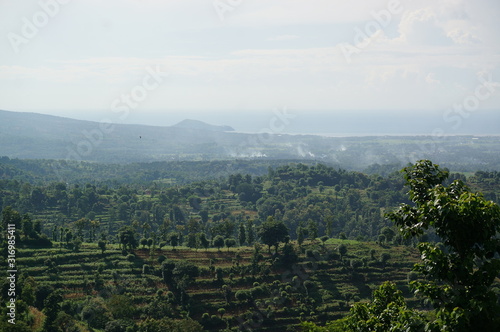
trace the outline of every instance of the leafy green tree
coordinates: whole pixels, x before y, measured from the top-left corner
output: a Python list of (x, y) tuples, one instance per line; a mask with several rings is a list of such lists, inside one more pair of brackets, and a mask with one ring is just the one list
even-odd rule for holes
[(172, 282), (173, 278), (173, 270), (175, 267), (175, 261), (167, 259), (168, 260), (163, 261), (161, 267), (161, 272), (163, 280), (166, 284), (170, 284)]
[(333, 232), (334, 218), (331, 212), (327, 210), (325, 220), (326, 227), (325, 231), (327, 236), (332, 236)]
[(386, 241), (386, 236), (383, 234), (379, 234), (378, 239), (379, 244), (381, 245), (385, 243)]
[(309, 296), (309, 291), (311, 290), (315, 287), (315, 283), (313, 281), (309, 280), (305, 280), (303, 283), (303, 286), (306, 292), (306, 295)]
[[(16, 317), (15, 324), (13, 324), (9, 321), (10, 317), (6, 315), (7, 309), (2, 308), (0, 311), (1, 314), (3, 319), (0, 320), (0, 331), (13, 332), (31, 332), (35, 329), (31, 326), (28, 326), (28, 324), (18, 316), (20, 314), (19, 311), (16, 313)], [(56, 329), (54, 332), (60, 331)]]
[(106, 249), (106, 241), (103, 239), (102, 239), (98, 241), (98, 245), (102, 252), (103, 255)]
[(26, 237), (31, 237), (31, 238), (35, 237), (34, 227), (33, 222), (30, 217), (29, 214), (25, 214), (22, 218), (22, 228), (23, 232)]
[(249, 221), (248, 219), (245, 226), (246, 234), (246, 240), (249, 245), (253, 245), (253, 244), (255, 240), (254, 226), (252, 225), (254, 224), (253, 220), (249, 219)]
[(319, 326), (312, 322), (301, 322), (300, 327), (300, 331), (305, 332), (347, 332), (345, 325), (345, 319), (340, 319), (340, 320), (328, 322), (323, 328), (323, 326)]
[(177, 233), (170, 233), (168, 238), (169, 240), (170, 245), (172, 246), (172, 250), (175, 250), (175, 248), (178, 244), (179, 240), (179, 234)]
[(220, 249), (220, 248), (224, 246), (224, 239), (221, 235), (217, 235), (213, 240), (213, 244), (219, 251)]
[(59, 331), (58, 327), (55, 323), (58, 315), (60, 311), (60, 304), (63, 299), (61, 294), (59, 290), (56, 290), (49, 295), (47, 297), (44, 301), (44, 307), (43, 311), (46, 316), (45, 320), (43, 324), (42, 331), (46, 332), (50, 332)]
[(195, 321), (190, 319), (176, 320), (169, 318), (155, 319), (149, 318), (138, 324), (137, 332), (162, 332), (166, 331), (173, 332), (202, 332), (203, 328), (201, 324)]
[(197, 234), (193, 233), (188, 233), (187, 240), (187, 246), (190, 248), (198, 248), (198, 239)]
[(124, 295), (120, 295), (114, 294), (106, 301), (106, 305), (112, 315), (116, 319), (126, 319), (132, 317), (135, 311), (134, 305), (130, 297)]
[(46, 284), (42, 284), (38, 286), (36, 290), (35, 307), (41, 309), (43, 308), (45, 304), (45, 300), (46, 300), (48, 296), (54, 292), (54, 288), (51, 286)]
[(433, 243), (422, 242), (418, 245), (423, 262), (415, 266), (414, 270), (420, 272), (426, 279), (411, 282), (417, 292), (428, 298), (436, 309), (436, 320), (429, 325), (429, 331), (500, 331), (500, 308), (497, 302), (498, 297), (492, 289), (492, 284), (500, 272), (500, 260), (495, 254), (500, 252), (500, 207), (491, 201), (487, 201), (481, 194), (471, 193), (461, 180), (455, 180), (448, 187), (441, 184), (448, 177), (448, 172), (442, 170), (436, 165), (427, 160), (423, 160), (403, 170), (407, 184), (410, 188), (409, 196), (415, 205), (402, 204), (397, 211), (388, 214), (389, 219), (393, 220), (405, 237), (420, 237), (427, 229), (433, 229), (444, 245), (444, 249)]
[(89, 224), (90, 222), (91, 221), (86, 218), (82, 218), (74, 222), (74, 224), (77, 230), (77, 236), (84, 238), (83, 237), (83, 231)]
[(203, 224), (207, 223), (209, 218), (209, 214), (208, 210), (201, 210), (199, 213), (200, 216)]
[(189, 233), (194, 234), (200, 231), (201, 229), (201, 225), (199, 219), (192, 218), (188, 221), (187, 225), (188, 235)]
[(228, 303), (229, 305), (230, 297), (232, 294), (231, 286), (230, 288), (228, 285), (224, 284), (222, 287), (222, 292), (224, 296), (227, 305)]
[(32, 306), (35, 304), (37, 283), (33, 277), (29, 277), (24, 280), (22, 288), (22, 293), (21, 298), (27, 305)]
[(125, 332), (127, 331), (127, 327), (132, 326), (131, 322), (124, 319), (114, 319), (116, 320), (109, 321), (106, 323), (104, 331), (107, 332)]
[(275, 246), (275, 251), (278, 252), (278, 247), (280, 242), (285, 242), (286, 237), (289, 235), (288, 230), (283, 221), (277, 221), (272, 217), (268, 217), (267, 221), (262, 224), (259, 230), (258, 234), (264, 244), (268, 245), (269, 251), (270, 251), (271, 246)]
[(396, 234), (395, 234), (394, 230), (390, 227), (385, 227), (381, 229), (380, 233), (383, 235), (384, 235), (386, 241), (388, 242), (392, 241), (392, 240)]
[(73, 251), (78, 252), (83, 242), (81, 237), (77, 237), (73, 239), (72, 243)]
[(82, 309), (81, 314), (83, 320), (87, 322), (89, 326), (94, 328), (103, 329), (107, 322), (111, 320), (111, 314), (108, 310), (102, 298), (100, 297), (95, 297), (90, 299), (89, 299)]
[(127, 249), (127, 248), (131, 250), (136, 248), (138, 244), (135, 235), (135, 230), (130, 226), (123, 226), (118, 232), (118, 236), (119, 240), (123, 247), (123, 249)]
[(288, 268), (298, 261), (298, 255), (294, 248), (294, 246), (290, 243), (286, 243), (283, 247), (281, 260), (284, 266)]
[(221, 267), (217, 267), (215, 270), (216, 278), (216, 280), (221, 281), (223, 281), (223, 277), (224, 273), (223, 269)]
[(348, 317), (344, 322), (344, 331), (354, 331), (358, 332), (367, 331), (381, 332), (394, 331), (421, 332), (424, 328), (425, 322), (422, 316), (414, 311), (408, 308), (404, 300), (402, 293), (393, 282), (385, 282), (374, 292), (372, 302), (368, 303), (356, 303), (351, 309)]
[(243, 246), (246, 241), (246, 234), (245, 227), (243, 223), (240, 223), (239, 228), (238, 234), (238, 238), (240, 246)]
[(391, 260), (391, 255), (389, 253), (385, 252), (386, 253), (382, 253), (380, 257), (380, 262), (385, 266), (387, 262), (388, 262), (390, 258)]
[(228, 238), (224, 240), (225, 245), (227, 248), (229, 252), (229, 248), (236, 246), (236, 240), (232, 238)]
[(188, 197), (188, 200), (191, 207), (196, 210), (200, 210), (202, 201), (198, 196), (192, 195)]
[(309, 238), (312, 240), (316, 239), (318, 236), (318, 226), (316, 222), (311, 219), (308, 219), (307, 229), (308, 229)]
[(184, 261), (179, 261), (175, 263), (175, 267), (172, 271), (172, 275), (174, 279), (178, 282), (183, 278), (187, 278), (188, 280), (188, 284), (190, 284), (195, 278), (199, 276), (199, 267), (190, 262), (183, 260)]
[(209, 249), (208, 248), (210, 244), (209, 241), (206, 236), (205, 233), (199, 233), (198, 236), (200, 245), (205, 249)]
[(89, 241), (92, 242), (94, 241), (96, 233), (96, 231), (100, 226), (100, 221), (98, 220), (91, 220), (90, 223), (90, 234)]
[(15, 230), (20, 230), (22, 225), (22, 220), (21, 215), (10, 206), (6, 206), (2, 211), (2, 222), (1, 224), (4, 231), (8, 228), (8, 224), (15, 225)]
[(338, 248), (338, 251), (341, 257), (341, 258), (345, 256), (348, 250), (346, 245), (345, 244), (341, 244)]
[(297, 233), (297, 241), (299, 246), (302, 246), (303, 243), (305, 238), (304, 231), (304, 229), (303, 228), (299, 226), (296, 231)]
[(235, 294), (235, 298), (242, 303), (251, 301), (253, 298), (250, 291), (248, 290), (238, 290)]

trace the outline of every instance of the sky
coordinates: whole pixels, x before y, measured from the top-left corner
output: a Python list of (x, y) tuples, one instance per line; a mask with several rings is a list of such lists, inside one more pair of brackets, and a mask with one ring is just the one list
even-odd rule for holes
[[(302, 116), (313, 113), (318, 120), (323, 115), (367, 114), (369, 118), (381, 114), (413, 117), (421, 113), (448, 128), (455, 128), (482, 114), (498, 114), (500, 107), (500, 2), (496, 0), (348, 0), (24, 0), (0, 0), (0, 110), (27, 111), (93, 120), (109, 119), (115, 122), (169, 125), (188, 117), (236, 126), (243, 130), (267, 125), (282, 110)], [(215, 114), (225, 114), (224, 118), (215, 120)]]

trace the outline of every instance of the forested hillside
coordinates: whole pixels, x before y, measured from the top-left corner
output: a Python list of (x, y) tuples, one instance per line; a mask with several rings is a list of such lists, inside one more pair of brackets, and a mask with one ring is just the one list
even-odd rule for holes
[[(348, 313), (350, 304), (370, 299), (372, 292), (385, 280), (395, 281), (412, 308), (429, 309), (409, 290), (408, 281), (419, 277), (411, 269), (420, 257), (415, 246), (420, 240), (438, 242), (442, 239), (431, 227), (412, 239), (405, 239), (386, 215), (402, 203), (411, 203), (403, 176), (397, 171), (384, 176), (339, 169), (320, 164), (291, 163), (272, 167), (258, 162), (241, 164), (236, 162), (216, 163), (156, 163), (136, 167), (98, 164), (70, 163), (59, 171), (67, 176), (68, 182), (54, 181), (48, 167), (53, 161), (33, 162), (4, 159), (0, 165), (0, 203), (4, 231), (9, 223), (16, 225), (17, 260), (19, 275), (18, 319), (30, 327), (63, 326), (62, 331), (85, 331), (92, 329), (111, 331), (148, 331), (148, 325), (185, 331), (235, 329), (245, 330), (296, 329), (301, 321), (311, 320), (322, 323), (343, 317)], [(457, 173), (449, 174), (443, 185), (449, 185), (455, 180), (462, 180), (474, 190), (483, 192), (485, 197), (498, 203), (500, 198), (500, 173), (480, 171), (467, 176)], [(87, 183), (84, 176), (78, 176), (78, 169), (96, 171), (96, 177)], [(218, 175), (201, 181), (209, 173)], [(8, 282), (4, 281), (3, 291), (8, 290)]]
[[(61, 182), (33, 183), (24, 180), (23, 171), (13, 167), (4, 168), (0, 199), (3, 207), (10, 206), (22, 213), (31, 213), (33, 220), (42, 219), (44, 233), (55, 239), (61, 227), (80, 221), (80, 232), (84, 240), (88, 240), (91, 234), (90, 221), (99, 221), (99, 234), (114, 236), (123, 225), (136, 225), (137, 232), (146, 223), (155, 234), (161, 229), (165, 233), (181, 229), (181, 235), (188, 236), (187, 222), (196, 221), (200, 229), (212, 237), (219, 235), (226, 237), (234, 236), (239, 223), (250, 221), (260, 223), (270, 217), (283, 221), (290, 231), (290, 237), (295, 240), (300, 230), (320, 235), (334, 236), (343, 233), (350, 238), (377, 240), (381, 228), (390, 225), (383, 217), (385, 211), (407, 200), (403, 180), (397, 172), (385, 177), (335, 169), (321, 164), (310, 166), (303, 164), (291, 164), (266, 170), (267, 174), (259, 176), (238, 173), (216, 179), (192, 182), (182, 185), (176, 184), (178, 177), (195, 177), (189, 173), (197, 166), (182, 169), (182, 165), (173, 167), (172, 177), (148, 182), (147, 171), (140, 174), (141, 180), (136, 185), (132, 182), (137, 175), (125, 169), (123, 173), (116, 174), (115, 182), (105, 181), (102, 185), (95, 181), (86, 184)], [(479, 187), (487, 184), (486, 194), (496, 199), (496, 173), (481, 172), (470, 180)], [(200, 163), (201, 177), (208, 166), (215, 172), (213, 164)], [(112, 166), (98, 165), (102, 169), (115, 171)], [(466, 178), (459, 174), (453, 174), (452, 178)], [(37, 173), (35, 168), (27, 178)]]

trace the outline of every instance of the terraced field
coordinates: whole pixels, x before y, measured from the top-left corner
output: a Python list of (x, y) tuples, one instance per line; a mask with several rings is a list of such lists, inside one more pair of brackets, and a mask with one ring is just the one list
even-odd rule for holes
[[(71, 312), (78, 318), (87, 297), (102, 298), (105, 303), (116, 295), (125, 295), (134, 303), (133, 319), (138, 321), (151, 305), (168, 304), (168, 315), (173, 318), (190, 317), (200, 322), (206, 330), (215, 331), (229, 327), (250, 328), (255, 331), (282, 330), (306, 320), (323, 322), (341, 317), (347, 313), (351, 303), (370, 298), (372, 290), (388, 279), (396, 282), (412, 305), (418, 305), (418, 301), (410, 293), (407, 284), (408, 273), (419, 256), (414, 248), (398, 246), (386, 247), (373, 242), (361, 242), (350, 240), (329, 239), (326, 243), (308, 242), (301, 247), (295, 246), (299, 260), (292, 264), (282, 264), (279, 257), (268, 252), (267, 247), (262, 247), (258, 254), (253, 247), (222, 249), (195, 250), (182, 247), (151, 251), (147, 249), (137, 249), (131, 254), (122, 252), (117, 246), (109, 245), (103, 254), (96, 244), (83, 243), (78, 253), (62, 248), (40, 249), (20, 249), (18, 261), (20, 271), (34, 278), (38, 287), (46, 285), (62, 290), (64, 298), (80, 304)], [(171, 299), (172, 293), (162, 277), (160, 261), (165, 258), (174, 261), (187, 261), (197, 266), (199, 274), (187, 288), (189, 300), (181, 305)], [(341, 257), (337, 248), (343, 243), (348, 251)]]

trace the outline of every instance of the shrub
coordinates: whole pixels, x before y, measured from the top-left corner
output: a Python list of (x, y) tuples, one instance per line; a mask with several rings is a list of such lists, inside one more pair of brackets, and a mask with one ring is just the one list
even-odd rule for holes
[(158, 256), (157, 259), (158, 263), (162, 264), (160, 263), (162, 263), (167, 259), (166, 256), (162, 255)]

